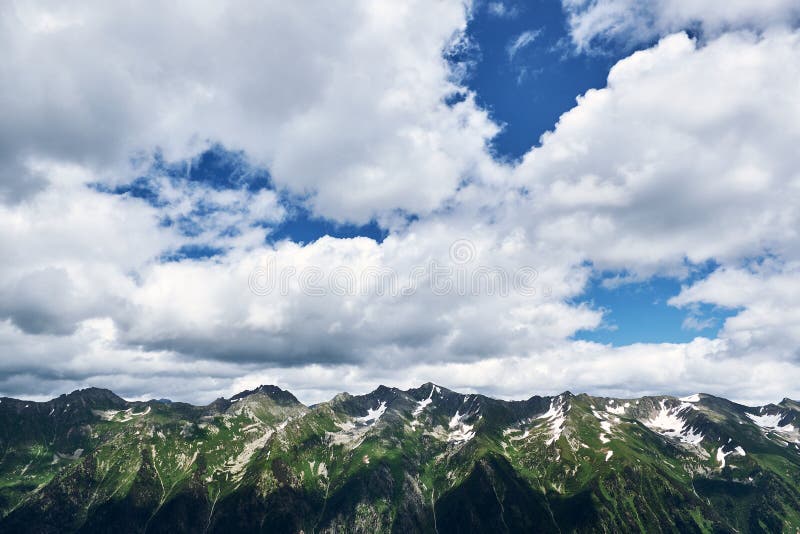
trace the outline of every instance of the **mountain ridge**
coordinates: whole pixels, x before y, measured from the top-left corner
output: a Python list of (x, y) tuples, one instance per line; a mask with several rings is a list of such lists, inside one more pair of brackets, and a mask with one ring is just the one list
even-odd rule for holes
[(394, 390), (409, 394), (416, 392), (427, 391), (432, 387), (459, 395), (466, 396), (474, 395), (504, 402), (524, 402), (536, 397), (583, 396), (620, 400), (632, 400), (644, 398), (669, 398), (681, 400), (697, 396), (720, 399), (737, 404), (746, 408), (756, 408), (773, 406), (780, 407), (786, 405), (800, 406), (800, 400), (795, 400), (784, 396), (780, 401), (759, 405), (744, 404), (726, 399), (713, 394), (701, 392), (681, 397), (676, 394), (652, 394), (639, 397), (603, 397), (590, 394), (586, 392), (576, 393), (566, 390), (555, 395), (543, 396), (535, 394), (530, 397), (521, 399), (500, 399), (487, 394), (479, 393), (463, 393), (432, 382), (425, 382), (419, 386), (410, 388), (405, 390), (398, 388), (381, 384), (371, 391), (359, 394), (342, 391), (327, 401), (308, 404), (304, 403), (288, 390), (273, 384), (261, 384), (249, 390), (243, 390), (228, 397), (220, 397), (206, 404), (195, 404), (184, 401), (174, 401), (168, 398), (153, 398), (145, 400), (130, 401), (118, 395), (111, 389), (103, 387), (93, 386), (77, 389), (50, 399), (37, 401), (28, 399), (5, 396), (0, 396), (0, 403), (8, 401), (44, 405), (61, 399), (80, 398), (85, 394), (97, 397), (101, 396), (112, 397), (127, 403), (149, 403), (153, 402), (170, 403), (176, 402), (197, 407), (208, 407), (220, 400), (225, 400), (229, 401), (260, 393), (283, 395), (288, 394), (294, 402), (309, 407), (332, 401), (338, 396), (361, 397), (372, 395), (379, 391)]
[(800, 405), (791, 399), (753, 407), (703, 393), (680, 397), (660, 395), (626, 399), (566, 393), (506, 401), (475, 393), (463, 394), (429, 382), (406, 390), (383, 385), (363, 395), (338, 394), (326, 402), (306, 406), (287, 390), (267, 384), (201, 405), (156, 400), (128, 402), (107, 389), (86, 388), (42, 402), (0, 398), (0, 532), (158, 532), (162, 531), (253, 532), (445, 532), (522, 531), (585, 532), (634, 529), (655, 532), (793, 532), (800, 527)]

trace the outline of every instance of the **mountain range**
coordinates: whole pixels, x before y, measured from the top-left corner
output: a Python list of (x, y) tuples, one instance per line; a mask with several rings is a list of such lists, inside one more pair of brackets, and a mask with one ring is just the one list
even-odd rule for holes
[(164, 400), (130, 402), (105, 389), (87, 388), (44, 402), (0, 398), (0, 532), (115, 532), (308, 532), (428, 532), (442, 534), (452, 532), (800, 532), (800, 404), (792, 399), (754, 408), (703, 393), (681, 398), (660, 395), (624, 400), (566, 393), (508, 402), (477, 394), (463, 394), (429, 383), (408, 391), (382, 386), (366, 395), (339, 394), (329, 401), (307, 407), (288, 391), (268, 385), (202, 406)]

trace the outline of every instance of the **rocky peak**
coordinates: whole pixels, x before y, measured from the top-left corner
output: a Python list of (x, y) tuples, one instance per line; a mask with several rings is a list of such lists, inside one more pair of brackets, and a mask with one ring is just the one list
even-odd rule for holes
[(297, 405), (301, 404), (297, 398), (290, 392), (273, 385), (261, 385), (252, 390), (246, 390), (231, 397), (231, 401), (239, 400), (252, 395), (263, 395), (269, 398), (278, 404), (284, 406)]

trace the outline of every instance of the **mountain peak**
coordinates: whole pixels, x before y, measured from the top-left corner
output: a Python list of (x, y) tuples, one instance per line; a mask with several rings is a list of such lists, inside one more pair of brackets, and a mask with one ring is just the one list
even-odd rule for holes
[(346, 401), (352, 398), (353, 396), (348, 392), (342, 392), (337, 394), (331, 399), (330, 403), (342, 402)]
[(395, 388), (390, 387), (380, 384), (372, 393), (372, 394), (379, 395), (394, 393), (397, 391)]
[(413, 394), (417, 393), (419, 394), (424, 393), (426, 397), (434, 389), (440, 393), (456, 393), (451, 390), (445, 387), (435, 383), (428, 381), (418, 387), (407, 390), (406, 393)]
[(63, 394), (50, 402), (61, 400), (66, 400), (72, 403), (77, 403), (94, 406), (102, 405), (115, 406), (123, 406), (128, 403), (122, 398), (109, 389), (93, 387), (89, 387), (83, 389), (75, 390), (68, 394)]
[(297, 398), (290, 392), (274, 385), (261, 385), (252, 390), (246, 390), (232, 396), (230, 400), (234, 401), (242, 399), (252, 395), (263, 395), (268, 397), (272, 400), (281, 405), (290, 405), (301, 404)]

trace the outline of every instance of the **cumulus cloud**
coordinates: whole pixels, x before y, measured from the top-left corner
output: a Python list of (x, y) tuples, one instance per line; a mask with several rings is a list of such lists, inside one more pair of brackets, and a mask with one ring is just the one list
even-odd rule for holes
[(800, 358), (800, 308), (797, 304), (800, 293), (800, 266), (797, 262), (783, 263), (768, 259), (762, 262), (752, 264), (745, 268), (726, 268), (718, 270), (707, 278), (684, 288), (681, 293), (670, 300), (671, 304), (684, 307), (702, 303), (711, 304), (741, 311), (732, 317), (728, 318), (719, 334), (720, 338), (726, 340), (737, 355), (752, 356), (786, 361), (796, 365)]
[(628, 45), (647, 43), (661, 36), (684, 29), (697, 28), (709, 37), (715, 37), (725, 31), (746, 29), (760, 31), (776, 25), (791, 24), (800, 20), (800, 5), (792, 0), (775, 0), (761, 1), (739, 0), (728, 1), (710, 0), (561, 0), (567, 16), (572, 40), (578, 49), (583, 50), (615, 41)]
[[(483, 266), (508, 273), (509, 287), (515, 272), (537, 260), (523, 249), (523, 239), (500, 246), (500, 238), (491, 231), (471, 233), (478, 254), (469, 264), (459, 265), (449, 257), (450, 235), (430, 225), (415, 225), (411, 233), (387, 238), (381, 245), (369, 238), (342, 239), (324, 238), (305, 246), (283, 241), (274, 249), (260, 249), (248, 254), (230, 254), (222, 260), (187, 261), (154, 265), (141, 273), (141, 283), (131, 297), (132, 305), (123, 336), (130, 345), (236, 361), (254, 361), (284, 365), (354, 363), (395, 367), (424, 359), (430, 361), (479, 359), (488, 353), (498, 355), (517, 354), (531, 346), (551, 346), (580, 329), (597, 326), (601, 314), (583, 307), (566, 305), (561, 300), (580, 292), (581, 283), (565, 284), (564, 266), (553, 266), (531, 281), (532, 292), (503, 291), (499, 286), (488, 286), (488, 276), (474, 274)], [(247, 283), (258, 268), (268, 268), (273, 281), (263, 281), (263, 293)], [(430, 283), (431, 265), (450, 270), (435, 288)], [(459, 288), (459, 276), (468, 282)]]
[[(7, 3), (0, 10), (0, 62), (4, 117), (0, 133), (3, 140), (0, 161), (4, 198), (10, 202), (38, 190), (46, 177), (35, 173), (34, 162), (43, 160), (87, 166), (107, 178), (125, 179), (131, 175), (130, 159), (159, 149), (170, 161), (190, 158), (217, 141), (232, 150), (244, 150), (255, 164), (269, 167), (274, 183), (308, 199), (318, 214), (341, 220), (361, 222), (398, 210), (427, 214), (452, 193), (464, 176), (485, 162), (484, 144), (498, 130), (462, 86), (442, 50), (458, 41), (467, 21), (467, 7), (459, 0), (430, 3), (320, 2), (305, 5), (268, 2), (201, 3), (114, 5), (100, 1), (86, 0), (67, 7), (57, 2)], [(457, 91), (468, 97), (451, 107), (444, 100)]]
[(600, 270), (625, 271), (642, 279), (655, 273), (684, 275), (688, 264), (701, 264), (711, 259), (728, 264), (769, 251), (785, 258), (796, 258), (800, 252), (796, 229), (800, 223), (800, 175), (794, 162), (795, 147), (800, 141), (800, 108), (792, 90), (800, 83), (800, 38), (796, 32), (776, 31), (760, 37), (747, 33), (727, 34), (701, 47), (684, 33), (667, 36), (654, 47), (633, 54), (612, 67), (606, 88), (586, 92), (573, 109), (561, 116), (554, 130), (542, 136), (542, 146), (529, 152), (514, 173), (514, 180), (530, 192), (530, 207), (539, 215), (531, 232), (536, 239), (581, 250)]
[[(430, 379), (452, 387), (514, 397), (571, 389), (618, 395), (702, 390), (744, 400), (798, 394), (798, 287), (800, 179), (795, 154), (800, 138), (800, 107), (794, 95), (800, 82), (800, 37), (796, 31), (762, 25), (754, 31), (724, 32), (732, 18), (701, 42), (678, 32), (614, 65), (605, 88), (588, 91), (517, 165), (495, 163), (484, 144), (498, 131), (442, 55), (462, 38), (468, 15), (462, 2), (390, 4), (320, 2), (309, 18), (306, 6), (195, 3), (148, 10), (86, 1), (67, 10), (55, 2), (0, 6), (0, 67), (16, 75), (2, 77), (0, 257), (0, 390), (7, 394), (48, 396), (80, 385), (110, 385), (129, 397), (165, 396), (201, 402), (267, 381), (291, 387), (306, 401), (323, 400), (344, 384), (361, 392), (382, 382), (410, 386)], [(698, 327), (695, 306), (712, 305), (733, 310), (716, 339), (698, 338), (686, 344), (639, 344), (620, 348), (573, 340), (577, 332), (602, 325), (603, 312), (577, 303), (593, 274), (611, 271), (621, 283), (661, 274), (686, 280), (686, 287), (669, 304), (686, 309)], [(267, 169), (275, 188), (223, 187), (161, 172), (152, 160), (155, 151), (168, 161), (189, 160), (216, 142), (243, 153), (250, 166)], [(269, 240), (271, 227), (289, 218), (283, 195), (305, 199), (313, 214), (360, 223), (377, 216), (390, 230), (385, 240), (323, 238), (307, 244)], [(431, 291), (429, 266), (454, 266), (453, 243), (469, 244), (454, 259), (467, 278), (486, 267), (511, 273), (529, 267), (536, 292)], [(291, 277), (267, 295), (253, 288), (253, 275), (267, 266)], [(364, 282), (363, 273), (395, 273), (398, 286), (420, 283), (411, 293), (386, 293), (386, 282)], [(719, 269), (689, 284), (688, 272), (712, 261)], [(123, 191), (133, 176), (145, 182), (148, 198)], [(206, 258), (180, 253), (191, 245), (220, 249)], [(308, 291), (310, 281), (328, 280), (321, 294)], [(467, 97), (453, 106), (445, 102), (454, 91)], [(349, 284), (349, 292), (330, 284), (331, 276)]]
[(91, 319), (82, 322), (72, 334), (65, 336), (44, 336), (27, 334), (7, 322), (0, 322), (0, 345), (8, 356), (0, 359), (0, 389), (4, 395), (45, 400), (75, 389), (92, 386), (109, 387), (126, 398), (137, 399), (161, 398), (165, 396), (197, 402), (208, 402), (222, 395), (230, 396), (230, 385), (238, 378), (256, 370), (256, 366), (236, 365), (199, 358), (184, 358), (169, 352), (145, 351), (132, 347), (121, 346), (116, 340), (116, 327), (111, 319)]
[(6, 348), (15, 350), (19, 358), (0, 360), (0, 386), (4, 394), (20, 397), (46, 399), (73, 388), (95, 385), (113, 385), (114, 390), (127, 398), (144, 399), (168, 396), (174, 399), (203, 403), (266, 383), (276, 383), (289, 388), (307, 403), (326, 401), (345, 387), (352, 393), (366, 393), (382, 383), (411, 388), (430, 380), (455, 390), (480, 392), (504, 398), (519, 399), (535, 394), (556, 394), (566, 390), (621, 397), (660, 393), (690, 394), (698, 391), (727, 396), (746, 403), (759, 404), (776, 401), (783, 395), (792, 395), (800, 378), (800, 368), (792, 362), (761, 358), (729, 358), (725, 341), (700, 338), (686, 344), (637, 344), (617, 348), (593, 343), (579, 342), (511, 357), (489, 357), (474, 361), (438, 361), (409, 363), (400, 372), (395, 368), (378, 365), (346, 364), (325, 365), (312, 363), (290, 366), (186, 358), (169, 351), (148, 351), (119, 347), (112, 321), (95, 320), (86, 322), (70, 337), (33, 337), (0, 322), (0, 341)]

